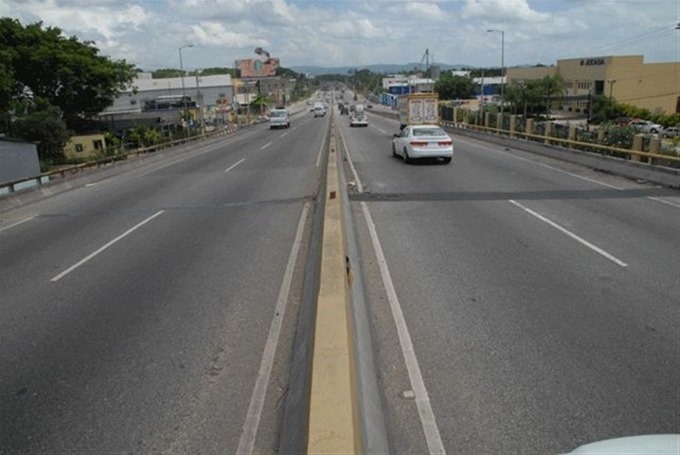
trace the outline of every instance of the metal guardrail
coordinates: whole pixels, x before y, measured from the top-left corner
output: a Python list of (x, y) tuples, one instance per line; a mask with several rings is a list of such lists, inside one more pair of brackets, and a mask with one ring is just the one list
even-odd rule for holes
[(588, 151), (596, 150), (601, 151), (603, 155), (614, 154), (622, 154), (630, 158), (634, 156), (645, 159), (648, 163), (653, 164), (653, 160), (664, 160), (680, 164), (680, 156), (669, 155), (614, 147), (595, 143), (578, 141), (553, 136), (539, 135), (518, 131), (514, 131), (471, 124), (442, 121), (442, 125), (454, 128), (469, 129), (514, 138), (518, 138), (543, 143), (547, 145), (565, 145), (570, 149)]
[(46, 184), (52, 181), (52, 177), (58, 176), (62, 179), (72, 175), (79, 174), (90, 168), (99, 168), (120, 161), (124, 161), (132, 157), (136, 157), (184, 144), (226, 135), (232, 134), (239, 129), (236, 125), (224, 129), (206, 134), (198, 135), (166, 142), (148, 147), (144, 147), (80, 164), (74, 165), (43, 173), (37, 176), (24, 178), (0, 184), (0, 197), (12, 194), (22, 189), (26, 189)]
[[(665, 161), (673, 164), (673, 167), (680, 167), (680, 156), (616, 147), (590, 142), (577, 141), (566, 138), (527, 133), (523, 131), (498, 128), (462, 122), (441, 121), (440, 124), (451, 128), (472, 130), (474, 131), (517, 139), (522, 139), (533, 142), (548, 145), (566, 146), (567, 149), (599, 153), (604, 156), (622, 156), (630, 161), (634, 156), (640, 161), (645, 162), (651, 166), (656, 166), (658, 161)], [(368, 112), (388, 118), (396, 118), (397, 112), (383, 111), (375, 109)]]

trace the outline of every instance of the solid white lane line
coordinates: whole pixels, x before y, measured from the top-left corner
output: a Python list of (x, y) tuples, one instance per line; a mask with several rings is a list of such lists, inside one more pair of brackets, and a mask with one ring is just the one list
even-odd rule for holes
[(365, 217), (382, 278), (397, 331), (405, 363), (411, 384), (424, 433), (430, 454), (446, 454), (431, 405), (413, 345), (393, 283), (381, 245), (371, 216), (366, 202), (361, 202), (362, 209)]
[(267, 143), (261, 147), (261, 150), (263, 150), (272, 145), (272, 142), (271, 141)]
[(162, 169), (166, 168), (173, 165), (180, 163), (189, 159), (201, 156), (205, 154), (214, 152), (218, 150), (228, 144), (219, 143), (207, 146), (206, 144), (206, 149), (200, 152), (195, 152), (178, 159), (155, 168), (148, 171), (139, 175), (139, 177), (143, 177)]
[[(590, 178), (569, 172), (544, 163), (540, 163), (502, 151), (480, 145), (478, 143), (467, 140), (456, 139), (459, 141), (485, 148), (490, 151), (502, 154), (512, 158), (546, 168), (551, 170), (602, 186), (618, 190), (624, 191), (624, 188), (609, 184)], [(680, 205), (675, 203), (651, 196), (645, 198), (658, 202), (680, 209)]]
[(342, 128), (338, 128), (347, 157), (347, 160), (353, 175), (357, 190), (358, 194), (363, 192), (363, 185), (360, 180), (349, 151), (349, 147), (344, 135)]
[(649, 197), (646, 198), (668, 205), (669, 205), (676, 208), (680, 208), (680, 205), (675, 203), (654, 197), (649, 196)]
[(258, 430), (262, 411), (266, 396), (272, 368), (274, 362), (282, 324), (289, 296), (292, 280), (301, 243), (310, 203), (308, 201), (303, 207), (292, 249), (290, 253), (274, 311), (274, 315), (271, 323), (256, 382), (251, 397), (250, 402), (236, 453), (242, 455), (250, 455), (253, 451)]
[(580, 243), (618, 265), (622, 267), (626, 267), (629, 265), (609, 253), (563, 227), (525, 206), (513, 200), (509, 200), (509, 202), (525, 211), (533, 216), (546, 223)]
[(473, 141), (461, 139), (458, 137), (455, 142), (459, 141), (479, 147), (482, 147), (492, 152), (504, 155), (514, 159), (549, 169), (559, 173), (571, 176), (591, 183), (618, 190), (625, 190), (623, 188), (602, 182), (594, 179), (569, 172), (544, 163), (537, 162), (521, 157), (514, 155), (510, 153), (485, 146)]
[(2, 232), (9, 229), (29, 221), (37, 217), (34, 215), (20, 221), (14, 223), (3, 228), (0, 228), (0, 232)]
[(49, 281), (56, 282), (73, 271), (93, 258), (131, 233), (165, 212), (163, 209), (128, 230), (81, 260), (75, 264), (54, 277)]
[(324, 149), (325, 142), (327, 137), (327, 133), (328, 131), (326, 128), (319, 151), (316, 161), (315, 167), (319, 167), (322, 157)]
[(245, 159), (242, 159), (240, 160), (225, 170), (224, 173), (226, 173), (230, 171), (245, 161)]

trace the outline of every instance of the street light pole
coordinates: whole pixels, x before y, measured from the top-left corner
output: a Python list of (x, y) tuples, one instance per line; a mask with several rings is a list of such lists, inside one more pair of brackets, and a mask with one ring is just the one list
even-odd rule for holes
[(488, 29), (487, 32), (497, 32), (501, 34), (501, 39), (502, 43), (501, 50), (501, 116), (504, 112), (504, 88), (505, 82), (504, 77), (505, 73), (504, 56), (504, 30), (496, 29)]
[(182, 49), (186, 48), (193, 47), (193, 44), (187, 44), (178, 48), (179, 53), (180, 65), (181, 76), (182, 94), (184, 110), (183, 115), (184, 119), (187, 123), (186, 135), (188, 136), (189, 131), (188, 130), (187, 107), (185, 87), (184, 78), (184, 74), (182, 56)]
[(610, 87), (609, 97), (610, 99), (610, 110), (613, 109), (613, 86), (616, 82), (616, 79), (607, 79), (607, 83), (609, 83)]

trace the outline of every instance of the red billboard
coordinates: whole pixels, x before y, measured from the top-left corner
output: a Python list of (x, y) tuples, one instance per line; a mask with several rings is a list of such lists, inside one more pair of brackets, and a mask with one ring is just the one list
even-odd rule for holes
[(236, 60), (236, 67), (240, 70), (242, 78), (254, 78), (274, 76), (276, 75), (276, 71), (279, 66), (279, 58), (268, 58), (266, 59), (244, 59)]

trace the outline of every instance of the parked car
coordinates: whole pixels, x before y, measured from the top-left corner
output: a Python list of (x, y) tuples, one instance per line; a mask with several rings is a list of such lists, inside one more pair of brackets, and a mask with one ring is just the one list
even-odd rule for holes
[(392, 152), (393, 156), (401, 156), (405, 163), (410, 163), (413, 159), (426, 158), (441, 158), (445, 164), (450, 163), (452, 159), (454, 151), (453, 140), (441, 127), (434, 125), (407, 125), (400, 133), (394, 134), (394, 138), (392, 142)]
[(680, 128), (678, 127), (668, 127), (663, 130), (661, 134), (663, 138), (669, 138), (678, 137), (680, 134)]
[(636, 119), (629, 121), (628, 125), (633, 127), (643, 132), (648, 133), (656, 134), (662, 131), (663, 127), (660, 125), (647, 120)]

